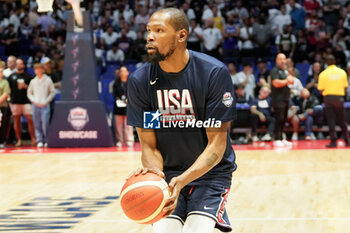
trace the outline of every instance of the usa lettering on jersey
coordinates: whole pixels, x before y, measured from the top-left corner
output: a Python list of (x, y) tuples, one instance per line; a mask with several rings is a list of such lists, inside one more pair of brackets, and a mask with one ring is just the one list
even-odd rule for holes
[(159, 110), (162, 114), (161, 121), (184, 121), (188, 120), (195, 119), (195, 115), (192, 101), (190, 92), (188, 89), (184, 89), (181, 91), (177, 89), (171, 89), (169, 90), (165, 89), (163, 90), (157, 90), (157, 94), (158, 106)]

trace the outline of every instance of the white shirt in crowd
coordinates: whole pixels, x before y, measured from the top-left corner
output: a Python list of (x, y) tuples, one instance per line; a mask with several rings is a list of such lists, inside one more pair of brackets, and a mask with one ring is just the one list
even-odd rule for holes
[(104, 32), (101, 37), (102, 38), (104, 39), (106, 44), (109, 45), (113, 44), (120, 36), (117, 32), (113, 32), (110, 36), (107, 32)]
[(120, 49), (118, 49), (114, 52), (111, 48), (109, 51), (108, 49), (107, 56), (107, 61), (116, 61), (123, 62), (125, 60), (125, 56), (123, 51)]
[[(191, 33), (193, 29), (191, 26), (189, 29), (189, 33), (188, 42), (197, 42), (201, 40), (193, 33), (192, 35)], [(203, 29), (198, 25), (196, 25), (195, 29), (194, 27), (194, 32), (202, 36), (203, 34)]]
[[(248, 81), (245, 86), (245, 94), (248, 96), (252, 96), (250, 97), (254, 98), (254, 90), (256, 86), (254, 74), (250, 74), (248, 80)], [(246, 74), (242, 71), (240, 72), (239, 72), (233, 76), (231, 76), (233, 84), (236, 85), (242, 84), (246, 78)]]
[(17, 71), (16, 68), (12, 70), (9, 68), (5, 68), (7, 69), (3, 70), (3, 76), (7, 78), (12, 74), (16, 72)]
[(303, 86), (301, 82), (298, 78), (294, 77), (293, 76), (294, 82), (294, 84), (293, 85), (289, 84), (288, 86), (291, 90), (291, 94), (292, 98), (294, 96), (300, 96), (300, 94), (303, 88)]
[(215, 28), (208, 28), (203, 31), (204, 45), (206, 49), (210, 51), (216, 48), (217, 43), (222, 39), (222, 35), (220, 30), (219, 29), (214, 27)]
[[(239, 49), (252, 49), (254, 48), (254, 44), (253, 44), (252, 40), (248, 40), (242, 41), (240, 40), (238, 45), (239, 47)], [(247, 28), (246, 26), (245, 26), (240, 29), (240, 37), (244, 39), (248, 39), (248, 31), (250, 36), (251, 34), (252, 36), (253, 31), (252, 27)]]
[(273, 22), (274, 22), (275, 26), (278, 30), (278, 31), (280, 34), (283, 30), (283, 26), (286, 25), (290, 25), (292, 24), (292, 20), (290, 15), (288, 14), (280, 14), (276, 16)]
[(27, 90), (27, 96), (30, 101), (33, 102), (45, 105), (45, 106), (49, 104), (53, 99), (55, 95), (55, 90), (54, 85), (50, 77), (45, 74), (44, 74), (42, 78), (40, 79), (36, 76), (30, 83)]

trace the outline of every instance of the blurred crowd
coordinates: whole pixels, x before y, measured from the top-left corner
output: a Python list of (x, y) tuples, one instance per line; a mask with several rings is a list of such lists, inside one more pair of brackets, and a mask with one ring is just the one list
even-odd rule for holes
[[(293, 127), (292, 139), (298, 139), (299, 117), (304, 107), (302, 99), (313, 97), (313, 107), (322, 105), (323, 97), (317, 88), (318, 76), (327, 66), (325, 59), (328, 53), (334, 55), (336, 65), (350, 73), (350, 2), (345, 0), (203, 0), (179, 0), (175, 1), (155, 0), (86, 0), (81, 4), (91, 15), (97, 64), (104, 70), (107, 65), (116, 62), (122, 64), (129, 60), (142, 62), (142, 56), (146, 53), (145, 48), (147, 33), (146, 25), (152, 12), (164, 7), (176, 7), (182, 10), (188, 17), (190, 24), (188, 43), (188, 48), (206, 53), (219, 59), (227, 64), (235, 87), (238, 103), (246, 103), (252, 105), (255, 99), (269, 94), (271, 90), (271, 77), (270, 70), (274, 67), (277, 53), (284, 53), (287, 59), (285, 68), (294, 78), (294, 83), (289, 85), (291, 92), (291, 100), (288, 118)], [(55, 88), (59, 89), (62, 76), (66, 29), (67, 12), (71, 10), (69, 5), (63, 0), (54, 0), (54, 12), (38, 13), (36, 2), (32, 0), (0, 2), (0, 56), (4, 79), (8, 79), (12, 73), (16, 73), (16, 57), (21, 59), (27, 68), (33, 70), (34, 64), (43, 64), (47, 75), (51, 77)], [(307, 74), (307, 80), (300, 81), (301, 72), (293, 65), (302, 63), (311, 64)], [(269, 127), (271, 133), (262, 137), (270, 140), (272, 136), (272, 126)], [(253, 131), (256, 127), (254, 122), (252, 139), (261, 140)], [(306, 139), (316, 139), (315, 134), (305, 135)], [(350, 96), (349, 87), (346, 94)]]

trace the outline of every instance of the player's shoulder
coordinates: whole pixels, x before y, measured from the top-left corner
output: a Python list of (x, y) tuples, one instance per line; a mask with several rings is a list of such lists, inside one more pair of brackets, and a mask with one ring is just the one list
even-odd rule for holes
[(191, 54), (192, 54), (193, 64), (196, 66), (200, 66), (202, 67), (210, 70), (215, 69), (224, 69), (228, 70), (226, 65), (222, 62), (215, 58), (204, 53), (194, 51), (190, 50)]
[(152, 64), (148, 63), (145, 63), (143, 64), (130, 74), (129, 79), (130, 80), (134, 82), (147, 82), (149, 78), (148, 78), (150, 74), (150, 69), (151, 71)]

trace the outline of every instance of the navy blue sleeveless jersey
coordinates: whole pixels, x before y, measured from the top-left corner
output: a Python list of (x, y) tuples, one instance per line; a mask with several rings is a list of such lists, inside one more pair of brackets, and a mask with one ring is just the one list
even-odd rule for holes
[[(163, 156), (164, 166), (164, 171), (168, 181), (173, 177), (179, 175), (191, 166), (207, 146), (208, 142), (205, 127), (180, 127), (177, 123), (193, 120), (212, 123), (218, 121), (225, 122), (233, 120), (236, 116), (236, 111), (233, 86), (230, 75), (225, 65), (214, 58), (207, 55), (189, 50), (190, 54), (189, 61), (183, 70), (177, 73), (167, 73), (163, 71), (157, 63), (146, 63), (130, 75), (128, 81), (128, 92), (127, 123), (132, 126), (144, 128), (143, 119), (144, 112), (160, 110), (161, 116), (161, 128), (156, 130), (157, 146)], [(221, 162), (206, 174), (192, 183), (211, 180), (215, 177), (216, 183), (221, 180), (225, 182), (231, 181), (232, 173), (236, 168), (235, 159), (235, 155), (230, 142), (229, 133), (227, 130), (226, 150)]]

